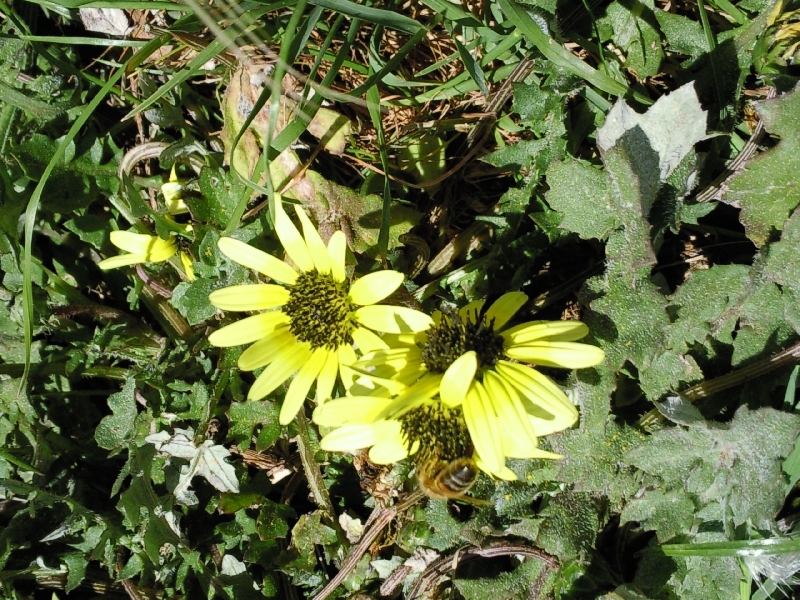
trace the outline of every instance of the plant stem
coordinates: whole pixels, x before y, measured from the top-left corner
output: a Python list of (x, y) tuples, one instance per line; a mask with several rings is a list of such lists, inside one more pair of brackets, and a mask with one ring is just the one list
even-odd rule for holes
[(322, 511), (327, 514), (331, 525), (335, 530), (340, 541), (344, 546), (349, 546), (348, 540), (341, 527), (322, 476), (319, 464), (315, 459), (308, 430), (309, 425), (302, 408), (296, 417), (298, 450), (309, 487), (315, 502)]

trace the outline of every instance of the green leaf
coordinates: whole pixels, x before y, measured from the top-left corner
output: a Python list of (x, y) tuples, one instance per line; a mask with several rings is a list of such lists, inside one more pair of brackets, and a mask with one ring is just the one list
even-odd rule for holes
[(191, 283), (181, 282), (175, 288), (170, 302), (192, 326), (197, 325), (211, 318), (216, 312), (215, 307), (209, 302), (208, 297), (215, 287), (215, 282), (207, 279), (199, 279)]
[[(577, 160), (572, 159), (562, 163), (554, 163), (548, 171), (547, 180), (551, 188), (546, 197), (548, 204), (564, 216), (559, 225), (563, 229), (577, 233), (583, 239), (604, 239), (622, 223), (613, 207), (613, 201), (610, 178), (604, 171)], [(585, 218), (586, 210), (591, 210), (592, 219)]]
[(731, 361), (733, 365), (739, 365), (752, 358), (767, 355), (782, 350), (790, 340), (796, 337), (796, 333), (786, 321), (782, 296), (780, 288), (776, 284), (768, 283), (755, 288), (742, 304), (739, 311), (739, 326), (734, 343), (734, 352)]
[(666, 333), (668, 345), (680, 352), (686, 352), (690, 346), (696, 343), (703, 344), (713, 338), (729, 344), (733, 342), (731, 334), (736, 323), (736, 316), (732, 310), (738, 303), (740, 296), (749, 284), (748, 268), (742, 265), (714, 265), (711, 269), (691, 271), (689, 278), (679, 287), (670, 299), (670, 310), (678, 316)]
[(736, 413), (731, 424), (715, 427), (700, 424), (658, 431), (643, 444), (627, 452), (626, 461), (640, 469), (659, 478), (664, 484), (663, 491), (684, 490), (692, 495), (700, 505), (719, 503), (727, 507), (736, 526), (748, 521), (757, 525), (773, 518), (783, 502), (785, 483), (781, 469), (783, 459), (791, 453), (800, 423), (800, 416), (765, 408), (753, 412), (742, 406)]
[[(702, 108), (693, 83), (688, 83), (668, 95), (663, 96), (643, 114), (637, 113), (620, 99), (608, 113), (605, 123), (597, 132), (598, 145), (604, 152), (619, 144), (628, 148), (627, 156), (643, 183), (655, 175), (657, 181), (665, 182), (681, 162), (692, 150), (695, 144), (709, 137), (706, 133), (708, 113)], [(651, 149), (657, 160), (657, 173), (653, 173)], [(635, 134), (635, 129), (640, 129), (644, 137)], [(625, 137), (626, 133), (634, 135)]]
[(451, 516), (447, 507), (447, 502), (434, 500), (430, 500), (424, 511), (424, 519), (431, 531), (430, 536), (425, 540), (424, 545), (440, 551), (444, 551), (457, 545), (463, 541), (460, 534), (463, 524)]
[(587, 553), (595, 544), (597, 533), (601, 526), (599, 508), (592, 494), (565, 491), (554, 496), (540, 513), (543, 518), (538, 527), (536, 546), (564, 560)]
[(642, 496), (630, 501), (622, 511), (621, 518), (622, 522), (633, 521), (638, 521), (643, 529), (657, 532), (659, 542), (664, 542), (676, 536), (685, 535), (690, 529), (694, 518), (695, 506), (690, 497), (681, 490), (674, 490), (667, 492), (659, 490), (646, 490)]
[(606, 10), (606, 15), (600, 22), (606, 19), (611, 23), (614, 31), (613, 42), (626, 55), (625, 66), (633, 71), (639, 79), (655, 76), (659, 73), (664, 54), (658, 23), (655, 17), (653, 0), (633, 0), (629, 2), (613, 2)]
[(675, 53), (686, 55), (693, 59), (697, 58), (709, 52), (708, 42), (700, 23), (685, 16), (655, 9), (655, 16), (661, 29), (667, 41), (667, 49)]
[(84, 579), (88, 563), (86, 556), (82, 553), (69, 553), (61, 556), (68, 569), (65, 590), (68, 593), (78, 587)]
[(132, 378), (127, 378), (122, 391), (109, 396), (108, 403), (113, 415), (104, 417), (98, 425), (94, 437), (100, 447), (105, 449), (118, 451), (126, 444), (134, 430), (134, 423), (137, 413), (135, 398), (136, 381)]
[(560, 472), (552, 479), (573, 486), (574, 491), (590, 493), (607, 497), (611, 512), (621, 507), (624, 499), (632, 497), (640, 487), (631, 470), (624, 465), (623, 458), (627, 452), (641, 444), (644, 439), (641, 433), (632, 428), (618, 424), (609, 418), (610, 406), (609, 398), (616, 386), (615, 376), (608, 366), (601, 365), (592, 369), (581, 370), (577, 374), (577, 381), (572, 391), (573, 397), (580, 398), (582, 406), (580, 428), (549, 436), (554, 451), (564, 455), (564, 459), (555, 463)]
[(205, 166), (200, 173), (199, 185), (202, 196), (195, 196), (184, 198), (194, 219), (203, 222), (216, 226), (220, 229), (224, 228), (228, 221), (232, 216), (244, 192), (245, 187), (241, 180), (229, 171)]
[(82, 241), (92, 245), (96, 250), (100, 250), (110, 243), (109, 236), (111, 229), (110, 224), (110, 220), (93, 214), (82, 215), (71, 219), (64, 224), (66, 228), (76, 234)]
[(262, 427), (256, 446), (256, 451), (261, 451), (272, 445), (279, 436), (281, 431), (278, 419), (279, 410), (275, 403), (266, 400), (256, 402), (232, 403), (227, 413), (230, 425), (229, 436), (233, 442), (243, 448), (249, 448), (254, 429), (258, 427)]
[[(478, 63), (465, 46), (454, 36), (453, 41), (455, 44), (460, 57), (470, 76), (476, 84), (483, 95), (488, 98), (489, 92), (486, 82), (485, 74)], [(457, 28), (457, 32), (462, 28)]]
[(542, 590), (542, 580), (544, 566), (541, 561), (530, 560), (518, 565), (512, 572), (498, 572), (489, 577), (456, 577), (455, 586), (467, 600), (485, 600), (493, 598), (498, 600), (524, 598), (529, 597), (531, 589), (535, 586), (537, 590)]
[(800, 129), (800, 92), (796, 89), (791, 92), (770, 100), (754, 103), (766, 130), (771, 134), (781, 138), (777, 146), (758, 155), (731, 179), (724, 201), (741, 208), (741, 220), (745, 227), (749, 238), (758, 246), (763, 245), (772, 235), (773, 230), (781, 231), (790, 214), (800, 203), (800, 188), (797, 184), (797, 174), (800, 169), (800, 136), (795, 135)]

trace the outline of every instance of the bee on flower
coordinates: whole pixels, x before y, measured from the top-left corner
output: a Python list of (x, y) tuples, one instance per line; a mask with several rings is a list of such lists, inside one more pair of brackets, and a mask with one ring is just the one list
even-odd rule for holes
[[(507, 324), (528, 299), (521, 291), (504, 294), (484, 312), (483, 301), (472, 302), (452, 316), (435, 313), (431, 327), (416, 334), (387, 337), (391, 348), (370, 351), (352, 366), (362, 376), (357, 379), (348, 396), (328, 402), (315, 410), (314, 422), (335, 429), (321, 440), (321, 448), (331, 451), (351, 451), (370, 447), (369, 458), (377, 464), (391, 463), (421, 452), (446, 462), (458, 459), (464, 448), (473, 448), (477, 467), (497, 478), (517, 479), (505, 463), (506, 458), (561, 458), (538, 448), (538, 438), (570, 427), (579, 419), (577, 410), (557, 384), (530, 365), (574, 369), (595, 366), (604, 360), (604, 351), (594, 346), (574, 342), (588, 334), (588, 327), (577, 321), (534, 321), (507, 328)], [(460, 450), (442, 450), (442, 445), (458, 442)]]
[(292, 265), (234, 238), (221, 238), (217, 247), (231, 260), (267, 276), (274, 282), (231, 286), (211, 292), (209, 299), (214, 306), (225, 311), (257, 312), (211, 334), (209, 341), (213, 346), (226, 347), (251, 344), (240, 356), (238, 366), (243, 371), (263, 370), (249, 390), (248, 400), (260, 400), (294, 376), (283, 400), (279, 418), (281, 424), (288, 424), (301, 408), (312, 387), (316, 383), (316, 399), (319, 404), (331, 396), (335, 385), (348, 366), (357, 361), (356, 347), (361, 354), (389, 348), (377, 333), (412, 334), (428, 329), (433, 322), (427, 314), (405, 307), (379, 304), (402, 284), (404, 276), (397, 271), (383, 270), (349, 281), (345, 272), (346, 238), (342, 231), (335, 232), (326, 245), (302, 208), (296, 204), (294, 210), (302, 229), (302, 235), (284, 210), (280, 199), (276, 197), (275, 231)]

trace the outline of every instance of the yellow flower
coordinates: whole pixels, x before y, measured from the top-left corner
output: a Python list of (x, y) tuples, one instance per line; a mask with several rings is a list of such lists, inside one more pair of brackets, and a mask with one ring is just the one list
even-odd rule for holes
[(185, 187), (177, 176), (175, 164), (173, 164), (169, 180), (161, 186), (161, 191), (169, 214), (173, 215), (184, 214), (190, 211), (182, 198)]
[(267, 276), (278, 283), (232, 286), (212, 292), (209, 299), (216, 308), (233, 311), (264, 311), (222, 328), (209, 337), (210, 343), (221, 348), (253, 343), (242, 353), (238, 364), (243, 371), (252, 371), (266, 366), (249, 391), (248, 399), (257, 400), (266, 396), (296, 373), (285, 396), (279, 419), (281, 424), (289, 424), (301, 407), (315, 381), (317, 402), (321, 403), (331, 395), (337, 379), (357, 358), (354, 346), (362, 353), (388, 347), (374, 331), (398, 334), (426, 330), (433, 323), (429, 316), (409, 308), (376, 304), (392, 293), (402, 284), (403, 274), (388, 270), (371, 273), (351, 283), (346, 280), (345, 269), (346, 239), (341, 231), (334, 232), (326, 246), (304, 211), (297, 205), (295, 210), (303, 231), (302, 236), (277, 201), (274, 230), (295, 267), (233, 238), (221, 238), (218, 244), (221, 251), (232, 260)]
[[(111, 231), (110, 240), (115, 246), (129, 253), (107, 258), (97, 264), (102, 270), (106, 270), (138, 264), (165, 262), (178, 253), (186, 278), (190, 281), (196, 281), (191, 258), (185, 251), (179, 251), (176, 233), (171, 233), (169, 239), (165, 240), (159, 237), (127, 231)], [(183, 229), (187, 232), (193, 231), (191, 225), (186, 225)]]
[(112, 231), (109, 236), (113, 245), (129, 253), (115, 256), (102, 260), (98, 265), (101, 269), (105, 270), (138, 264), (163, 262), (175, 255), (178, 250), (178, 246), (174, 234), (167, 240), (154, 236), (127, 231)]
[[(370, 459), (380, 464), (399, 460), (421, 449), (428, 451), (448, 437), (447, 428), (458, 430), (462, 421), (469, 438), (480, 468), (496, 477), (513, 480), (514, 475), (505, 465), (505, 458), (561, 458), (557, 455), (538, 449), (538, 437), (566, 429), (578, 420), (578, 411), (560, 388), (547, 377), (525, 363), (573, 369), (594, 366), (605, 360), (603, 351), (593, 346), (573, 342), (588, 334), (588, 327), (577, 321), (530, 322), (502, 331), (506, 324), (528, 299), (522, 292), (512, 292), (501, 297), (482, 314), (483, 301), (471, 303), (452, 316), (434, 315), (434, 326), (415, 336), (397, 336), (394, 348), (374, 350), (352, 366), (363, 374), (350, 389), (351, 396), (331, 401), (315, 411), (314, 421), (323, 426), (340, 427), (323, 438), (322, 449), (342, 451), (371, 447)], [(419, 417), (420, 411), (426, 414), (445, 415), (432, 420), (449, 422), (446, 427), (427, 425)]]

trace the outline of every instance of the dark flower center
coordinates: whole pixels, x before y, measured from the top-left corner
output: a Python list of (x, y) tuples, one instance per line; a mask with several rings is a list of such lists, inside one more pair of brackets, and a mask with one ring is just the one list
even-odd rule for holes
[(294, 285), (288, 287), (290, 294), (289, 299), (282, 309), (290, 318), (290, 331), (298, 340), (308, 342), (313, 349), (324, 347), (334, 350), (343, 345), (353, 343), (352, 333), (355, 327), (354, 312), (356, 307), (348, 297), (346, 284), (337, 282), (330, 273), (321, 273), (316, 270), (301, 272)]
[(465, 457), (471, 457), (473, 453), (473, 445), (460, 407), (450, 409), (440, 402), (433, 402), (424, 404), (414, 408), (400, 417), (401, 431), (409, 450), (417, 440), (420, 444), (416, 459), (419, 463), (433, 458), (444, 461), (450, 461)]
[(476, 313), (463, 319), (458, 315), (443, 315), (439, 323), (428, 330), (426, 341), (419, 343), (422, 359), (429, 371), (436, 373), (444, 373), (453, 362), (469, 350), (477, 353), (479, 369), (485, 367), (492, 367), (501, 359), (505, 357), (504, 348), (504, 340), (493, 328), (494, 320), (487, 323), (484, 317)]

